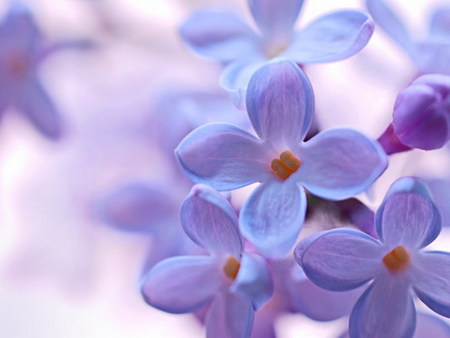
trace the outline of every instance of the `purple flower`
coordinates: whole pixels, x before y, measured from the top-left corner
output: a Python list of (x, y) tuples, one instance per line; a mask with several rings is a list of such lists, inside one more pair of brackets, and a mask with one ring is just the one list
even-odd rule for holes
[(44, 135), (50, 138), (56, 138), (60, 136), (62, 127), (59, 113), (43, 88), (38, 78), (36, 70), (47, 50), (44, 45), (43, 39), (28, 10), (22, 5), (16, 2), (10, 9), (0, 26), (0, 114), (2, 114), (9, 105), (13, 105), (26, 115), (36, 128)]
[(388, 154), (415, 148), (429, 150), (441, 148), (450, 138), (450, 76), (434, 74), (428, 74), (418, 78), (409, 86), (398, 94), (394, 107), (393, 120), (392, 124), (380, 138), (379, 140)]
[(397, 180), (391, 187), (376, 215), (375, 222), (380, 241), (356, 230), (340, 229), (318, 233), (304, 240), (295, 250), (295, 258), (303, 268), (307, 276), (317, 285), (328, 290), (341, 291), (350, 290), (372, 281), (354, 307), (350, 316), (349, 331), (351, 337), (411, 337), (415, 331), (416, 313), (413, 298), (414, 293), (432, 310), (446, 317), (450, 317), (450, 254), (446, 252), (429, 251), (421, 250), (437, 237), (441, 229), (441, 221), (439, 213), (425, 185), (417, 179), (408, 177)]
[(384, 170), (387, 164), (387, 159), (379, 144), (356, 131), (344, 128), (332, 129), (322, 132), (306, 142), (302, 141), (308, 130), (312, 118), (314, 101), (310, 83), (300, 68), (291, 61), (283, 60), (269, 63), (258, 70), (251, 79), (247, 95), (248, 115), (259, 138), (230, 124), (208, 124), (193, 131), (178, 146), (176, 153), (186, 173), (193, 181), (209, 184), (219, 190), (231, 190), (257, 182), (261, 182), (244, 204), (240, 214), (240, 227), (242, 234), (266, 255), (277, 256), (283, 255), (293, 246), (304, 220), (306, 205), (306, 199), (303, 187), (315, 195), (332, 200), (344, 199), (365, 190)]
[(201, 10), (193, 14), (180, 28), (180, 33), (185, 43), (202, 56), (229, 64), (224, 70), (220, 81), (223, 88), (232, 93), (238, 105), (243, 106), (245, 99), (244, 93), (250, 78), (257, 69), (268, 61), (278, 56), (287, 57), (298, 63), (307, 63), (330, 62), (345, 59), (359, 52), (367, 43), (373, 32), (373, 23), (370, 17), (364, 12), (353, 10), (343, 10), (332, 12), (317, 19), (299, 31), (294, 31), (293, 27), (303, 4), (303, 0), (248, 0), (248, 4), (260, 33), (255, 33), (248, 25), (232, 12), (212, 10)]
[(144, 278), (142, 284), (142, 293), (147, 303), (159, 309), (172, 313), (186, 313), (195, 311), (205, 305), (210, 304), (206, 318), (207, 337), (246, 337), (250, 335), (255, 311), (265, 304), (272, 294), (272, 283), (265, 259), (257, 254), (248, 254), (243, 252), (243, 242), (238, 230), (236, 213), (230, 204), (220, 193), (205, 185), (196, 185), (181, 207), (181, 223), (188, 236), (197, 244), (209, 252), (211, 256), (180, 256), (163, 260), (152, 268)]
[(425, 40), (417, 40), (413, 38), (407, 28), (394, 11), (391, 10), (384, 0), (366, 0), (366, 6), (376, 22), (408, 55), (416, 64), (421, 73), (438, 73), (450, 75), (450, 67), (448, 61), (450, 54), (450, 28), (448, 23), (450, 22), (450, 7), (437, 7), (434, 11), (429, 20), (428, 35)]

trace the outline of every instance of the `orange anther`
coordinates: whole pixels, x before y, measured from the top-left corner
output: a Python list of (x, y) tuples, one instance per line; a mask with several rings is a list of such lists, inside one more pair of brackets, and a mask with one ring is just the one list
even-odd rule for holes
[(301, 162), (293, 153), (289, 151), (285, 151), (280, 154), (280, 159), (288, 168), (294, 172), (300, 168)]
[(400, 245), (395, 248), (390, 252), (383, 257), (383, 262), (384, 264), (390, 272), (397, 272), (401, 270), (407, 266), (409, 262), (410, 256), (408, 252), (405, 247)]
[(234, 280), (236, 277), (238, 273), (240, 268), (240, 264), (237, 260), (237, 259), (233, 257), (229, 257), (226, 262), (223, 268), (223, 270), (226, 276), (232, 280)]
[(280, 154), (280, 158), (272, 160), (271, 167), (274, 172), (280, 179), (284, 180), (286, 179), (300, 168), (301, 164), (301, 160), (296, 157), (291, 151), (285, 151)]

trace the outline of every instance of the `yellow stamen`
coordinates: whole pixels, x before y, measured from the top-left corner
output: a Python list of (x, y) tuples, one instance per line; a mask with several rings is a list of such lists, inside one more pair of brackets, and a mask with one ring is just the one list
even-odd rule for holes
[(301, 164), (301, 160), (296, 157), (292, 152), (287, 150), (281, 153), (279, 159), (272, 160), (271, 164), (271, 168), (279, 179), (285, 180), (289, 177), (300, 168)]
[(233, 257), (229, 257), (225, 264), (223, 268), (223, 270), (226, 276), (232, 280), (234, 280), (236, 277), (238, 273), (240, 268), (240, 264), (237, 260), (237, 259)]
[(392, 273), (395, 273), (405, 268), (408, 264), (410, 259), (410, 255), (409, 254), (405, 247), (400, 245), (395, 248), (390, 252), (384, 256), (382, 260), (387, 269)]

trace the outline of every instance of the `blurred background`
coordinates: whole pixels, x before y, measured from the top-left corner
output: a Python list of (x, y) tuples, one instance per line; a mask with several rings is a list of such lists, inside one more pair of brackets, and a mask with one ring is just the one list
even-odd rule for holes
[[(59, 141), (52, 141), (39, 134), (24, 116), (11, 107), (4, 112), (0, 124), (0, 337), (24, 338), (95, 337), (171, 337), (190, 338), (204, 336), (203, 329), (191, 315), (170, 315), (146, 306), (139, 292), (139, 279), (149, 252), (158, 246), (149, 236), (122, 232), (108, 226), (95, 215), (95, 200), (115, 187), (133, 180), (161, 180), (173, 164), (160, 154), (160, 147), (155, 140), (164, 107), (162, 96), (175, 91), (205, 91), (223, 94), (217, 83), (221, 66), (198, 57), (184, 47), (177, 33), (178, 26), (194, 10), (211, 5), (228, 6), (252, 22), (245, 0), (60, 0), (56, 1), (30, 0), (22, 2), (28, 5), (41, 31), (49, 41), (86, 41), (82, 46), (64, 48), (47, 57), (38, 68), (39, 78), (64, 118), (65, 134)], [(315, 90), (318, 121), (323, 129), (337, 126), (351, 126), (376, 139), (390, 123), (395, 96), (415, 77), (416, 70), (404, 52), (377, 29), (373, 38), (361, 53), (347, 60), (330, 64), (306, 66), (306, 70)], [(400, 176), (411, 175), (448, 179), (450, 168), (449, 148), (436, 151), (414, 151), (393, 156), (388, 170), (370, 192), (361, 197), (372, 209), (376, 209), (390, 184)], [(318, 324), (300, 315), (287, 315), (277, 322), (279, 337), (334, 337), (347, 325), (345, 320)], [(391, 2), (418, 36), (425, 33), (429, 11), (440, 1), (409, 0), (407, 4), (397, 0)], [(306, 0), (298, 24), (299, 28), (323, 13), (339, 8), (363, 8), (363, 1)], [(450, 250), (449, 236), (445, 233), (434, 247)], [(1, 0), (0, 17), (4, 16), (11, 2)]]

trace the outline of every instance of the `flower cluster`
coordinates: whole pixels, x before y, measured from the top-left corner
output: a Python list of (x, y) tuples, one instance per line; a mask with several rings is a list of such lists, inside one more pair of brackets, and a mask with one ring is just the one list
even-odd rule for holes
[[(185, 184), (183, 174), (195, 183), (179, 210), (182, 232), (177, 229), (172, 205), (168, 206), (156, 186), (139, 184), (121, 189), (103, 199), (100, 213), (110, 224), (126, 229), (148, 233), (160, 240), (160, 249), (146, 266), (141, 283), (142, 296), (149, 305), (170, 313), (194, 313), (205, 326), (207, 337), (275, 337), (274, 323), (279, 314), (291, 312), (301, 313), (315, 320), (324, 321), (349, 316), (347, 336), (353, 337), (408, 337), (440, 327), (448, 337), (450, 329), (437, 318), (420, 312), (416, 315), (416, 297), (439, 315), (450, 317), (450, 253), (421, 250), (437, 237), (441, 229), (441, 215), (425, 183), (420, 178), (404, 177), (393, 183), (375, 214), (354, 196), (368, 191), (388, 166), (388, 155), (415, 148), (427, 150), (441, 148), (449, 138), (449, 77), (443, 73), (420, 76), (399, 94), (394, 106), (393, 121), (376, 141), (354, 129), (340, 127), (324, 130), (313, 124), (316, 115), (313, 88), (304, 70), (304, 64), (336, 61), (355, 55), (368, 43), (375, 25), (368, 13), (356, 10), (341, 10), (323, 16), (299, 31), (292, 29), (304, 1), (249, 0), (248, 5), (260, 33), (255, 32), (234, 13), (209, 9), (196, 12), (181, 25), (180, 33), (185, 43), (197, 53), (226, 64), (219, 81), (238, 107), (246, 109), (250, 124), (228, 116), (227, 122), (209, 122), (196, 112), (203, 123), (183, 123), (184, 116), (193, 116), (181, 113), (167, 151), (168, 157), (177, 142), (175, 153), (182, 171), (176, 173), (178, 182)], [(400, 22), (383, 1), (366, 1), (377, 22), (410, 54), (423, 70), (432, 42), (414, 43)], [(258, 182), (241, 206), (235, 203), (231, 192)], [(433, 24), (435, 35), (443, 31), (447, 13), (441, 10), (435, 14)], [(331, 229), (317, 220), (317, 214), (326, 214), (338, 229)], [(316, 229), (315, 233), (306, 237), (301, 234), (304, 226)], [(164, 126), (162, 134), (173, 130), (173, 126)]]
[[(450, 157), (446, 147), (450, 138), (450, 8), (439, 7), (433, 14), (426, 39), (416, 39), (384, 0), (365, 0), (367, 11), (359, 9), (342, 9), (324, 14), (297, 30), (296, 23), (304, 0), (246, 0), (253, 22), (249, 24), (232, 11), (209, 8), (193, 12), (180, 26), (178, 32), (184, 44), (194, 53), (219, 63), (222, 68), (216, 79), (222, 91), (175, 90), (167, 92), (153, 109), (151, 141), (159, 156), (151, 168), (158, 172), (157, 179), (130, 178), (97, 195), (91, 209), (95, 218), (117, 229), (151, 239), (152, 243), (141, 271), (139, 286), (143, 301), (156, 309), (175, 314), (192, 313), (209, 338), (275, 338), (278, 334), (276, 324), (280, 316), (289, 313), (301, 314), (319, 323), (343, 318), (342, 338), (450, 337), (450, 327), (443, 317), (450, 318), (450, 252), (427, 250), (450, 220), (450, 177), (419, 177), (422, 173), (406, 169), (398, 175), (385, 175), (398, 152), (421, 154), (425, 151), (441, 151), (447, 162)], [(398, 91), (378, 138), (347, 126), (323, 127), (321, 117), (335, 113), (316, 109), (316, 101), (328, 93), (318, 93), (309, 67), (348, 59), (364, 50), (378, 26), (385, 31), (413, 61), (415, 75)], [(66, 124), (38, 78), (38, 67), (51, 52), (67, 46), (85, 46), (75, 41), (50, 44), (43, 37), (28, 9), (19, 2), (14, 2), (0, 25), (0, 115), (11, 106), (24, 114), (44, 136), (56, 140), (66, 132)], [(351, 111), (356, 116), (364, 115), (365, 111)]]

